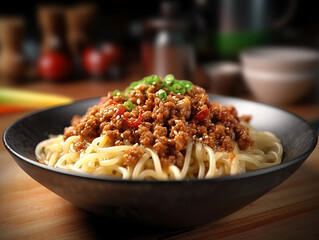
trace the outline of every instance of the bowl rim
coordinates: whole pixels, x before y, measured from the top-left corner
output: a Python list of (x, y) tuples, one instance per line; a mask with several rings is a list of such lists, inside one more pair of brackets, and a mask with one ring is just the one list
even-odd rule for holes
[[(297, 63), (310, 62), (314, 62), (318, 63), (319, 61), (319, 52), (315, 49), (307, 47), (301, 46), (261, 46), (259, 47), (253, 47), (245, 49), (244, 50), (240, 52), (240, 57), (242, 60), (247, 59), (245, 60), (250, 60), (262, 62), (278, 63), (279, 62), (283, 64)], [(300, 52), (304, 52), (310, 55), (303, 58), (278, 58), (267, 55), (266, 56), (259, 53), (265, 52), (269, 52), (267, 51), (293, 51), (297, 53)], [(256, 53), (258, 54), (253, 54)]]
[(69, 104), (53, 107), (43, 109), (31, 112), (14, 121), (6, 127), (2, 137), (3, 143), (8, 152), (23, 161), (36, 167), (59, 174), (95, 181), (109, 182), (121, 184), (171, 184), (190, 184), (214, 182), (232, 181), (237, 180), (255, 177), (278, 171), (295, 164), (299, 162), (302, 163), (311, 153), (316, 146), (318, 141), (318, 135), (315, 129), (305, 120), (301, 117), (291, 112), (276, 106), (250, 100), (234, 97), (208, 93), (209, 97), (215, 96), (230, 99), (228, 100), (239, 101), (246, 103), (261, 105), (285, 112), (285, 113), (297, 118), (301, 121), (308, 127), (312, 134), (311, 143), (306, 150), (287, 162), (283, 162), (278, 165), (266, 168), (255, 170), (241, 174), (222, 176), (222, 177), (203, 179), (194, 179), (172, 180), (142, 180), (122, 179), (114, 178), (107, 176), (100, 176), (66, 170), (52, 167), (45, 165), (35, 160), (26, 157), (18, 153), (13, 149), (10, 146), (6, 138), (8, 131), (18, 123), (34, 115), (40, 114), (49, 110), (62, 108), (68, 106), (95, 99), (99, 99), (100, 97), (87, 98), (75, 101)]
[(317, 74), (317, 73), (313, 71), (301, 72), (300, 73), (273, 72), (265, 70), (257, 70), (253, 68), (249, 67), (245, 67), (242, 69), (242, 73), (244, 77), (244, 80), (247, 80), (248, 77), (254, 78), (254, 80), (264, 81), (269, 83), (278, 82), (290, 83), (291, 82), (302, 82), (315, 81)]

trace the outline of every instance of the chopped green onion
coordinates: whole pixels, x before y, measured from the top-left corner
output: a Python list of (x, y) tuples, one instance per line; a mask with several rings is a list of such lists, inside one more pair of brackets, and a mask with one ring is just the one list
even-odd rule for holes
[(130, 87), (134, 88), (142, 83), (140, 82), (142, 81), (134, 81), (136, 82), (132, 82), (130, 85)]
[(146, 76), (148, 77), (144, 77), (141, 81), (144, 83), (142, 84), (148, 84), (149, 81), (151, 81), (151, 76)]
[(180, 93), (180, 94), (184, 94), (186, 91), (185, 87), (183, 87), (185, 86), (179, 83), (175, 83), (172, 87), (173, 92), (177, 94)]
[(150, 77), (152, 76), (147, 76), (149, 77), (144, 77), (144, 78), (138, 81), (132, 82), (128, 88), (127, 88), (129, 92), (135, 89), (140, 85), (147, 85), (152, 84), (147, 82), (150, 81), (151, 83), (151, 79)]
[(167, 82), (162, 82), (163, 88), (166, 88), (170, 91), (172, 91), (172, 86), (166, 83)]
[(175, 81), (175, 77), (171, 74), (168, 74), (164, 79), (162, 83), (163, 87), (169, 89), (167, 90), (172, 91), (172, 86), (176, 80)]
[[(185, 80), (177, 80), (173, 74), (169, 74), (165, 76), (161, 82), (162, 86), (162, 90), (161, 88), (157, 93), (161, 100), (165, 100), (167, 97), (167, 92), (164, 90), (167, 89), (168, 93), (173, 92), (176, 94), (185, 94), (186, 91), (191, 90), (193, 86), (192, 82)], [(142, 79), (138, 81), (132, 82), (130, 85), (125, 91), (126, 94), (130, 93), (132, 90), (136, 89), (137, 86), (142, 85), (154, 85), (159, 82), (161, 78), (157, 75), (153, 75), (147, 76)], [(115, 96), (120, 94), (121, 96), (126, 97), (125, 95), (118, 90), (114, 90), (113, 95)]]
[(129, 87), (126, 87), (128, 88), (124, 91), (128, 92), (126, 91), (130, 92), (136, 88), (138, 86), (145, 83), (143, 83), (143, 80), (142, 80), (138, 81), (136, 81), (131, 83)]
[(169, 85), (172, 85), (175, 79), (174, 75), (170, 74), (169, 74), (165, 76), (164, 81), (166, 83)]
[(148, 76), (144, 78), (143, 77), (143, 81), (146, 82), (144, 83), (150, 85), (154, 85), (159, 81), (160, 77), (156, 75), (150, 75), (152, 76)]
[(124, 105), (125, 109), (128, 111), (132, 111), (134, 108), (134, 104), (130, 101), (125, 101), (123, 105)]
[(160, 89), (157, 93), (159, 98), (163, 101), (166, 100), (167, 96), (167, 94), (165, 90), (164, 89)]
[(113, 96), (115, 96), (119, 95), (125, 98), (127, 97), (125, 94), (118, 90), (114, 90), (113, 92)]
[(186, 90), (191, 90), (193, 85), (190, 81), (185, 80), (181, 80), (180, 83), (184, 86)]
[(118, 96), (116, 95), (120, 94), (122, 93), (118, 90), (114, 90), (113, 92), (113, 96)]

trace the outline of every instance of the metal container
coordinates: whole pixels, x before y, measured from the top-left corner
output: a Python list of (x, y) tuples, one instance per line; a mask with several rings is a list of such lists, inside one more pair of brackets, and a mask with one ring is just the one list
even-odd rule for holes
[(187, 21), (173, 17), (171, 14), (164, 14), (163, 17), (146, 20), (143, 25), (142, 53), (142, 58), (144, 70), (146, 75), (156, 74), (163, 77), (168, 74), (172, 74), (179, 79), (184, 79), (193, 80), (194, 75), (195, 63), (193, 47), (190, 40)]

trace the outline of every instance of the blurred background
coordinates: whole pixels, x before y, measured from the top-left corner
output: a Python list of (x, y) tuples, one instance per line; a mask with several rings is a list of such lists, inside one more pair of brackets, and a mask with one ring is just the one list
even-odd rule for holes
[[(5, 89), (33, 90), (61, 94), (67, 97), (81, 98), (69, 90), (82, 85), (83, 97), (92, 96), (83, 92), (92, 85), (124, 88), (129, 81), (135, 81), (147, 75), (156, 74), (164, 77), (168, 73), (174, 74), (177, 79), (188, 79), (214, 93), (244, 97), (276, 105), (289, 104), (299, 101), (318, 101), (319, 25), (318, 4), (313, 0), (284, 0), (280, 1), (270, 0), (167, 0), (141, 1), (119, 0), (97, 1), (36, 1), (23, 2), (7, 1), (0, 4), (0, 86)], [(12, 99), (0, 104), (8, 106)], [(102, 91), (97, 91), (96, 96), (100, 95)]]

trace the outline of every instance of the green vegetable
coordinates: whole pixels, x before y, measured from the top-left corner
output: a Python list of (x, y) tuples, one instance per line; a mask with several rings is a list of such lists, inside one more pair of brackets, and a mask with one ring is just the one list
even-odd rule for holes
[(165, 76), (164, 81), (166, 83), (169, 85), (172, 85), (175, 79), (174, 75), (170, 74), (169, 74)]
[(172, 91), (172, 86), (168, 85), (166, 82), (162, 82), (163, 88), (166, 88), (170, 91)]
[(114, 90), (113, 92), (113, 96), (115, 96), (119, 95), (125, 98), (127, 97), (125, 94), (118, 90)]
[(157, 93), (159, 98), (163, 101), (166, 100), (167, 96), (167, 94), (165, 90), (164, 89), (160, 89)]
[(128, 111), (132, 111), (134, 108), (134, 104), (130, 101), (125, 101), (123, 105), (124, 105), (125, 109)]
[(172, 89), (173, 91), (172, 86), (176, 80), (175, 79), (174, 75), (170, 74), (166, 75), (162, 83), (163, 87), (169, 89), (167, 90), (172, 91)]
[(130, 85), (130, 87), (134, 88), (142, 83), (140, 82), (142, 81), (134, 81), (136, 82), (132, 82)]
[(183, 87), (185, 86), (179, 83), (175, 83), (172, 87), (173, 92), (177, 94), (180, 93), (180, 94), (184, 94), (186, 91), (185, 87)]
[(191, 90), (193, 85), (190, 81), (185, 80), (181, 80), (180, 83), (184, 86), (186, 90)]
[(130, 92), (135, 89), (138, 85), (142, 84), (142, 80), (140, 81), (136, 81), (131, 83), (129, 87), (127, 87), (125, 91), (126, 93)]
[(160, 77), (156, 75), (152, 75), (145, 77), (141, 80), (137, 81), (131, 83), (130, 86), (126, 89), (126, 93), (127, 91), (129, 92), (133, 90), (138, 86), (142, 84), (145, 85), (155, 85), (160, 79)]
[[(160, 89), (157, 93), (157, 94), (161, 100), (165, 100), (167, 97), (167, 92), (163, 89), (168, 89), (169, 92), (173, 92), (177, 94), (185, 94), (186, 91), (191, 90), (193, 86), (192, 82), (185, 80), (177, 80), (174, 75), (170, 74), (168, 74), (163, 78), (161, 83), (162, 85), (162, 89)], [(142, 84), (143, 85), (154, 85), (159, 82), (161, 78), (157, 75), (149, 75), (151, 76), (147, 76), (140, 80), (135, 82), (132, 82), (128, 88), (125, 91), (127, 94), (138, 86)], [(114, 92), (117, 96), (118, 94), (119, 90), (115, 90), (113, 93), (114, 96)]]
[(144, 83), (150, 85), (154, 85), (159, 81), (160, 77), (156, 75), (150, 75), (152, 76), (148, 76), (144, 78), (143, 79)]
[(119, 90), (114, 90), (113, 92), (113, 96), (116, 96), (121, 93)]

